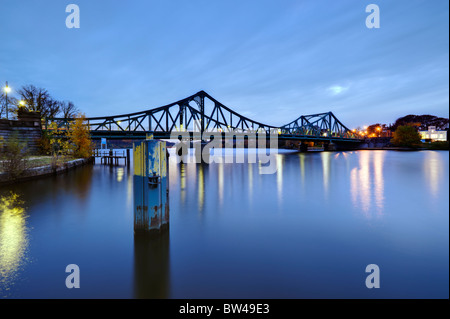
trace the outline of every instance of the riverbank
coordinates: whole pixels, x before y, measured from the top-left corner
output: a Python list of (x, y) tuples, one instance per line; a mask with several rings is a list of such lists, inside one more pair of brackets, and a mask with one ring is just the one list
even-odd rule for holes
[(372, 147), (362, 148), (358, 150), (385, 150), (404, 151), (419, 151), (432, 150), (436, 150), (449, 151), (449, 148), (443, 147), (419, 147), (415, 148), (403, 147), (396, 147), (391, 146), (387, 147)]
[(84, 159), (75, 159), (64, 162), (59, 164), (55, 166), (51, 164), (41, 165), (43, 166), (32, 167), (25, 170), (19, 177), (13, 178), (5, 172), (0, 172), (0, 186), (8, 185), (16, 183), (34, 179), (52, 175), (60, 174), (68, 171), (77, 167), (89, 164), (94, 162), (94, 157)]
[(357, 150), (385, 150), (402, 151), (417, 151), (428, 150), (428, 148), (418, 148), (400, 147), (387, 146), (385, 147), (373, 147), (361, 148)]

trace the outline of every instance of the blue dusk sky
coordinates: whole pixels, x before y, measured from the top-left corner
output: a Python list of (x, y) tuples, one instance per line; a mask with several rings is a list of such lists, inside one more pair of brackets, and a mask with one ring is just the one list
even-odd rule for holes
[[(447, 0), (419, 1), (412, 0), (292, 1), (236, 0), (180, 1), (32, 0), (0, 1), (0, 85), (7, 81), (14, 90), (28, 84), (46, 88), (53, 97), (62, 100), (70, 100), (89, 117), (136, 112), (170, 103), (203, 90), (234, 110), (257, 121), (273, 125), (282, 125), (304, 114), (332, 111), (349, 128), (377, 123), (392, 123), (399, 117), (409, 114), (428, 114), (449, 117), (449, 5)], [(80, 9), (80, 29), (66, 28), (66, 5), (76, 3)], [(380, 10), (380, 29), (366, 28), (366, 5), (376, 3)]]

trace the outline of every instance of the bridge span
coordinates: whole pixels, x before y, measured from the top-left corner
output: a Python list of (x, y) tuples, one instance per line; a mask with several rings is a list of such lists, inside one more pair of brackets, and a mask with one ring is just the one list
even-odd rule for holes
[[(251, 133), (258, 135), (262, 133), (268, 136), (276, 134), (278, 139), (289, 141), (320, 142), (344, 144), (360, 143), (361, 139), (349, 129), (331, 112), (320, 113), (300, 116), (291, 122), (282, 126), (273, 126), (256, 121), (240, 114), (221, 103), (204, 91), (200, 91), (195, 94), (181, 100), (162, 106), (139, 112), (108, 116), (87, 118), (92, 139), (106, 138), (111, 139), (145, 139), (148, 134), (153, 134), (154, 138), (161, 139), (167, 139), (176, 134), (184, 132), (191, 134), (191, 139), (199, 139), (209, 133), (221, 133), (224, 137), (228, 133), (232, 133), (236, 136), (244, 137)], [(46, 119), (46, 128), (48, 123), (56, 121), (59, 127), (68, 126), (73, 119), (59, 118)]]

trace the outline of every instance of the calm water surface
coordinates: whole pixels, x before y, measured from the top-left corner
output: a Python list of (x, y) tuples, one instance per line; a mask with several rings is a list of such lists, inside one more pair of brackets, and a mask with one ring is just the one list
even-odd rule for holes
[[(132, 168), (95, 165), (78, 169), (66, 174), (0, 188), (0, 296), (8, 298), (449, 298), (449, 153), (438, 151), (408, 152), (376, 151), (302, 153), (280, 151), (276, 157), (277, 173), (262, 176), (260, 164), (170, 164), (170, 232), (156, 240), (135, 239), (133, 233), (133, 199)], [(380, 289), (367, 289), (365, 267), (369, 264), (378, 264), (381, 272)], [(80, 267), (80, 289), (67, 289), (65, 267), (73, 263)]]

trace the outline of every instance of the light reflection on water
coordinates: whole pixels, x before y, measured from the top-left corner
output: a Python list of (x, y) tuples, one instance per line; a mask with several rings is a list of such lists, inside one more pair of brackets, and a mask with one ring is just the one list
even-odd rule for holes
[(23, 204), (18, 195), (14, 193), (0, 197), (0, 297), (8, 296), (8, 291), (20, 272), (27, 260), (26, 255), (28, 244), (28, 231), (26, 223), (26, 213)]
[(373, 157), (374, 169), (374, 199), (376, 204), (377, 210), (377, 215), (380, 216), (383, 214), (384, 206), (384, 182), (383, 169), (385, 152), (375, 152)]
[(323, 177), (323, 187), (325, 196), (327, 196), (328, 195), (330, 178), (330, 167), (331, 153), (329, 152), (321, 152), (322, 169)]
[[(354, 207), (359, 208), (366, 218), (371, 218), (372, 216), (370, 212), (373, 211), (377, 217), (383, 216), (384, 206), (384, 182), (383, 169), (385, 152), (361, 152), (359, 159), (359, 164), (352, 169), (350, 176), (351, 188), (350, 187), (352, 200)], [(374, 204), (377, 209), (372, 209)]]
[[(166, 237), (151, 241), (133, 237), (133, 169), (126, 167), (110, 167), (98, 165), (78, 169), (67, 174), (24, 183), (11, 187), (15, 194), (21, 193), (22, 203), (10, 194), (10, 188), (0, 189), (0, 254), (1, 288), (20, 298), (312, 298), (385, 298), (448, 297), (448, 152), (398, 152), (376, 151), (305, 153), (281, 152), (274, 157), (277, 170), (276, 174), (261, 174), (261, 163), (232, 164), (225, 161), (211, 164), (171, 163), (169, 170), (170, 200), (170, 230)], [(383, 289), (369, 292), (364, 284), (365, 265), (376, 262), (384, 275), (381, 282)], [(65, 266), (70, 263), (80, 264), (83, 288), (76, 291), (64, 288)], [(34, 264), (26, 263), (31, 258)]]
[(276, 170), (277, 180), (277, 187), (278, 203), (281, 204), (283, 199), (283, 157), (281, 154), (277, 154), (276, 158), (275, 156), (277, 171)]
[(424, 171), (430, 194), (433, 198), (437, 197), (439, 193), (439, 185), (442, 178), (445, 178), (442, 174), (443, 169), (442, 164), (443, 166), (443, 161), (440, 152), (436, 151), (430, 151), (426, 153), (426, 159), (423, 164), (423, 171)]

